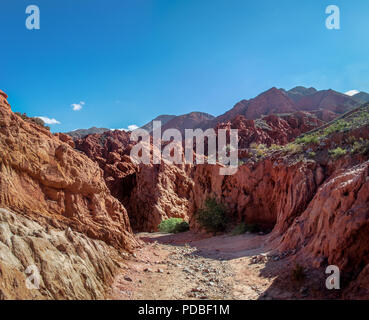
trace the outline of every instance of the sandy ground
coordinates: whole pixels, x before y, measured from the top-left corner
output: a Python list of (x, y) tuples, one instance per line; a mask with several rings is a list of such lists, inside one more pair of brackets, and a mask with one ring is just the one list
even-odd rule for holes
[(307, 276), (303, 282), (293, 280), (291, 276), (291, 259), (273, 255), (268, 247), (268, 235), (247, 234), (236, 236), (225, 235), (213, 237), (187, 232), (182, 234), (144, 233), (137, 234), (144, 244), (127, 262), (120, 272), (116, 277), (112, 286), (109, 298), (126, 300), (131, 299), (137, 300), (146, 299), (150, 300), (195, 299), (235, 299), (239, 300), (258, 299), (300, 299), (319, 298), (315, 292), (321, 292), (322, 281), (316, 282), (318, 278), (305, 269)]

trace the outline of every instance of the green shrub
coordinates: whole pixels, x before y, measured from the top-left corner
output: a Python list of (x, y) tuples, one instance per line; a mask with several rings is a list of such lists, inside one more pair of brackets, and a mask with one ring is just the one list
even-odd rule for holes
[(366, 153), (369, 148), (369, 140), (365, 140), (362, 138), (359, 139), (361, 140), (354, 142), (351, 149), (350, 150), (351, 153)]
[(231, 233), (234, 236), (243, 234), (247, 232), (254, 233), (256, 233), (260, 231), (261, 230), (258, 224), (247, 224), (243, 222), (235, 226)]
[(243, 222), (235, 226), (231, 233), (234, 236), (244, 234), (246, 232), (247, 232), (246, 224)]
[(308, 153), (308, 156), (311, 158), (315, 158), (316, 154), (316, 152), (312, 151)]
[(176, 224), (174, 231), (174, 233), (180, 233), (188, 231), (190, 228), (189, 229), (189, 225), (186, 221), (182, 221), (181, 223)]
[(338, 147), (335, 149), (329, 150), (329, 154), (335, 158), (341, 157), (342, 156), (346, 154), (347, 152), (346, 150), (341, 148), (342, 147)]
[(189, 226), (187, 222), (180, 218), (169, 218), (171, 219), (164, 220), (160, 223), (158, 227), (160, 232), (171, 233), (177, 233), (184, 232), (189, 230)]
[(204, 208), (198, 210), (196, 214), (196, 219), (201, 226), (205, 228), (209, 232), (214, 232), (223, 231), (226, 229), (227, 223), (226, 209), (224, 205), (219, 203), (213, 198), (207, 198), (205, 201)]

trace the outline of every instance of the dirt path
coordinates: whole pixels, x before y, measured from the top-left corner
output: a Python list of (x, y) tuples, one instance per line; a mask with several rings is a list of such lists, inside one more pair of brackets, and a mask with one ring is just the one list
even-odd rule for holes
[[(211, 237), (187, 232), (182, 234), (172, 235), (157, 233), (142, 233), (137, 235), (144, 243), (143, 247), (134, 254), (124, 267), (113, 283), (110, 296), (111, 299), (161, 299), (165, 300), (174, 299), (271, 299), (276, 298), (283, 299), (296, 298), (296, 293), (300, 290), (295, 286), (275, 285), (277, 277), (281, 277), (285, 268), (286, 262), (269, 254), (268, 249), (264, 244), (268, 242), (268, 236), (249, 234), (237, 236), (223, 236)], [(303, 296), (305, 292), (300, 292)]]

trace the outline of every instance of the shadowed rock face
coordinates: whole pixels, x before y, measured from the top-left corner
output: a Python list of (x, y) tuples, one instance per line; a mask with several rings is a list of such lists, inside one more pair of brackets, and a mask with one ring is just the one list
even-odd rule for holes
[(4, 95), (0, 95), (0, 206), (25, 214), (36, 219), (44, 219), (55, 225), (64, 228), (68, 226), (74, 230), (85, 234), (94, 239), (102, 240), (116, 247), (131, 250), (135, 245), (135, 241), (131, 233), (131, 228), (125, 208), (118, 200), (112, 197), (104, 181), (102, 172), (98, 166), (86, 156), (76, 151), (67, 143), (63, 142), (51, 134), (48, 130), (33, 123), (25, 121), (20, 117), (12, 113)]
[(137, 166), (132, 163), (129, 156), (132, 145), (130, 141), (130, 134), (124, 131), (117, 130), (113, 131), (109, 131), (102, 134), (98, 134), (90, 135), (82, 139), (75, 140), (75, 145), (77, 149), (85, 153), (88, 157), (97, 162), (100, 167), (103, 171), (103, 175), (107, 185), (113, 196), (121, 201), (124, 205), (128, 205), (129, 201), (129, 196), (135, 184), (135, 177), (137, 170)]

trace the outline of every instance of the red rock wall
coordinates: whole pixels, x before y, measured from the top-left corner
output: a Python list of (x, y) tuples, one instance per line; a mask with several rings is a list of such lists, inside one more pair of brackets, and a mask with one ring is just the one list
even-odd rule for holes
[(48, 130), (34, 123), (23, 120), (20, 116), (12, 113), (4, 95), (0, 95), (0, 206), (9, 208), (16, 212), (24, 213), (37, 219), (46, 219), (59, 226), (69, 226), (77, 231), (82, 232), (94, 239), (99, 239), (120, 248), (131, 249), (135, 244), (126, 210), (118, 200), (112, 197), (104, 181), (102, 172), (98, 165), (87, 157), (52, 135)]

